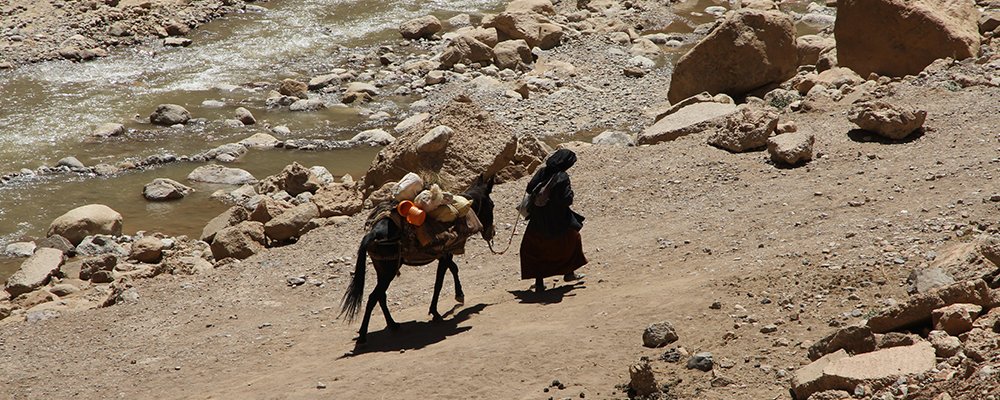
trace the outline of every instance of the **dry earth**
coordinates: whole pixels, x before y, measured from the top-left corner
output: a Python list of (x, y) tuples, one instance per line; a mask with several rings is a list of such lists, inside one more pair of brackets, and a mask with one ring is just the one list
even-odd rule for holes
[[(1000, 203), (987, 200), (999, 189), (993, 176), (1000, 174), (1000, 89), (980, 86), (954, 91), (898, 83), (891, 102), (920, 106), (929, 112), (924, 135), (903, 143), (884, 143), (853, 134), (845, 115), (848, 103), (818, 102), (812, 112), (782, 115), (815, 134), (820, 158), (801, 168), (779, 169), (769, 163), (765, 152), (733, 154), (705, 145), (706, 132), (664, 144), (634, 148), (582, 147), (572, 174), (577, 194), (576, 210), (589, 217), (583, 235), (589, 260), (585, 282), (572, 285), (549, 281), (551, 289), (542, 297), (528, 292), (529, 281), (518, 281), (517, 245), (503, 256), (493, 256), (478, 239), (459, 260), (467, 303), (436, 324), (426, 316), (434, 269), (407, 267), (389, 290), (391, 309), (404, 329), (389, 334), (376, 310), (368, 346), (356, 350), (351, 340), (358, 325), (337, 320), (339, 301), (350, 275), (363, 224), (357, 215), (346, 224), (314, 230), (295, 245), (273, 249), (199, 276), (164, 276), (137, 282), (139, 303), (63, 315), (47, 321), (5, 323), (0, 330), (0, 398), (494, 398), (499, 399), (624, 398), (629, 366), (644, 356), (651, 358), (658, 378), (678, 398), (731, 399), (788, 398), (788, 377), (807, 361), (805, 347), (840, 325), (855, 322), (879, 309), (889, 299), (906, 299), (905, 279), (912, 269), (926, 263), (926, 256), (972, 237), (978, 231), (997, 232)], [(718, 372), (735, 383), (725, 387), (711, 387), (712, 375), (658, 360), (665, 350), (643, 348), (641, 337), (646, 324), (672, 320), (687, 352), (712, 351)], [(496, 187), (499, 223), (512, 222), (524, 180)], [(302, 274), (322, 285), (287, 286), (286, 278)], [(443, 294), (442, 311), (453, 305), (450, 276)], [(775, 333), (760, 333), (766, 323), (778, 325)], [(982, 393), (951, 394), (957, 398), (981, 398)], [(558, 379), (566, 389), (549, 386)], [(501, 225), (501, 238), (511, 233)], [(717, 300), (722, 310), (708, 308)]]

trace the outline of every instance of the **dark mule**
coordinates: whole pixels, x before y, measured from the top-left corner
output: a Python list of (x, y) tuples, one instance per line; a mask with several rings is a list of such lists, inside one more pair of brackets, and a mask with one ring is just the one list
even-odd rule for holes
[[(400, 325), (393, 320), (387, 307), (386, 292), (393, 278), (397, 276), (402, 265), (426, 265), (427, 263), (414, 263), (402, 258), (400, 254), (400, 228), (388, 218), (383, 218), (375, 224), (363, 238), (359, 247), (355, 272), (343, 299), (341, 315), (346, 315), (348, 321), (353, 321), (361, 304), (365, 282), (366, 262), (367, 256), (371, 255), (377, 278), (376, 286), (369, 296), (357, 341), (358, 344), (365, 343), (371, 314), (376, 303), (380, 305), (389, 330), (396, 330)], [(493, 212), (494, 204), (490, 196), (494, 183), (493, 177), (487, 180), (480, 176), (463, 196), (472, 200), (472, 208), (483, 227), (481, 234), (485, 240), (490, 241), (495, 233)], [(460, 303), (464, 303), (464, 296), (458, 276), (458, 267), (451, 254), (443, 254), (439, 257), (433, 296), (429, 312), (435, 321), (443, 319), (436, 309), (446, 270), (450, 270), (454, 278), (456, 299)]]

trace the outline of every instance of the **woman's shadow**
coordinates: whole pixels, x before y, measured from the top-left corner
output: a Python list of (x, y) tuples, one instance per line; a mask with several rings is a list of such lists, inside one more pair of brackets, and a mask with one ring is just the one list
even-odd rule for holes
[(560, 303), (564, 297), (576, 296), (572, 291), (578, 288), (582, 289), (586, 288), (585, 283), (580, 281), (569, 284), (564, 285), (548, 289), (540, 293), (530, 289), (526, 290), (513, 290), (507, 291), (516, 297), (521, 304), (553, 304)]

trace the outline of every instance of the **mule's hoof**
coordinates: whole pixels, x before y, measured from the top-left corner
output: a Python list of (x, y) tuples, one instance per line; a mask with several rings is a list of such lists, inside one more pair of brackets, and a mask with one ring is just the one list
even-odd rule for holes
[(439, 314), (436, 313), (432, 314), (432, 321), (435, 322), (440, 322), (444, 321), (444, 318)]
[(465, 299), (464, 295), (456, 295), (455, 297), (455, 301), (460, 304), (464, 304), (465, 300)]

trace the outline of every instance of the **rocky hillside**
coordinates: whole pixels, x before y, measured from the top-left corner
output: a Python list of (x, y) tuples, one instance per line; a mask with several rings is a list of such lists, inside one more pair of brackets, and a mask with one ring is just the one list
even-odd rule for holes
[[(216, 196), (233, 207), (209, 222), (198, 239), (121, 231), (121, 214), (101, 205), (82, 206), (53, 221), (47, 237), (17, 245), (27, 259), (6, 284), (0, 311), (0, 397), (108, 397), (419, 398), (990, 399), (1000, 385), (1000, 211), (1000, 58), (995, 4), (945, 1), (848, 0), (810, 5), (805, 15), (769, 1), (742, 1), (734, 11), (718, 5), (691, 12), (653, 2), (516, 0), (498, 15), (482, 15), (477, 24), (423, 17), (400, 25), (402, 40), (428, 51), (401, 61), (385, 51), (379, 80), (330, 86), (345, 104), (375, 101), (388, 91), (425, 96), (393, 130), (364, 131), (349, 142), (385, 145), (365, 178), (333, 177), (324, 169), (292, 164), (279, 174), (259, 180), (233, 169), (212, 164), (197, 168), (187, 179), (233, 185)], [(366, 347), (351, 342), (357, 326), (338, 319), (339, 302), (352, 273), (366, 215), (404, 170), (433, 173), (460, 188), (481, 171), (496, 173), (506, 182), (495, 188), (498, 241), (514, 236), (513, 250), (495, 256), (477, 239), (458, 260), (466, 299), (435, 323), (425, 316), (434, 279), (430, 267), (406, 267), (390, 288), (388, 303), (402, 328), (389, 332), (376, 311)], [(533, 130), (561, 133), (595, 130), (593, 140), (558, 144), (576, 151), (580, 162), (571, 170), (578, 211), (588, 217), (582, 235), (589, 262), (584, 282), (549, 281), (549, 291), (536, 295), (518, 276), (517, 242), (524, 227), (514, 218), (526, 179), (550, 149)], [(283, 83), (272, 101), (293, 104), (324, 88), (320, 81)], [(156, 180), (144, 192), (151, 201), (183, 198), (186, 187), (178, 181)], [(716, 15), (716, 21), (676, 36), (656, 31), (682, 20), (678, 15)], [(287, 143), (260, 136), (205, 156), (209, 161), (257, 147), (286, 147)], [(673, 41), (690, 45), (671, 70), (661, 64)], [(812, 36), (796, 33), (802, 21), (828, 25)], [(444, 299), (454, 294), (448, 277)]]

